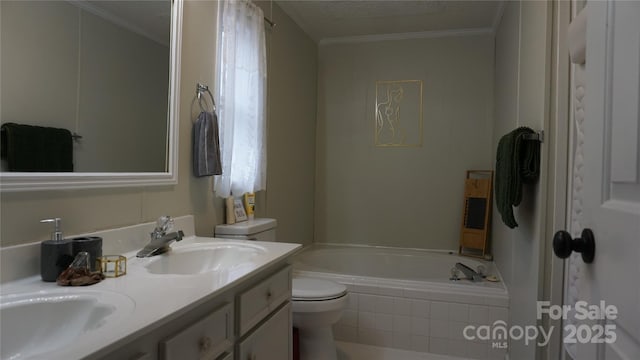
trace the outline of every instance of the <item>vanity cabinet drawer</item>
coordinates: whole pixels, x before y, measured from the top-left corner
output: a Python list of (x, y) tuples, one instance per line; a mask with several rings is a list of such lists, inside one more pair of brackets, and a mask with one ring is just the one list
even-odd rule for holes
[(167, 360), (204, 359), (211, 360), (216, 359), (229, 349), (233, 343), (233, 308), (232, 304), (226, 304), (201, 320), (191, 325), (174, 335), (160, 342), (159, 349), (160, 359)]
[(256, 325), (281, 304), (291, 298), (291, 267), (288, 266), (279, 272), (239, 295), (239, 316), (238, 327), (240, 337)]
[(291, 303), (287, 303), (265, 322), (240, 343), (238, 347), (238, 360), (292, 360), (292, 346)]

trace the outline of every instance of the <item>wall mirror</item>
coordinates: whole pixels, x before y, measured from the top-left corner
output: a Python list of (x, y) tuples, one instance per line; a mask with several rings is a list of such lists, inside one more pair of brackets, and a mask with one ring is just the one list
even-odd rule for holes
[(68, 129), (73, 135), (73, 172), (11, 172), (4, 158), (0, 175), (0, 190), (12, 191), (132, 186), (167, 185), (177, 183), (177, 151), (182, 9), (182, 0), (104, 1), (69, 0), (43, 1), (0, 1), (1, 54), (0, 124), (11, 123)]

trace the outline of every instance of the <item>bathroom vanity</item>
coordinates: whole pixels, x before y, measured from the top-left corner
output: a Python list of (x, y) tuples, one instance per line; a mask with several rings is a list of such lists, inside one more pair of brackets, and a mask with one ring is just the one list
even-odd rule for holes
[(291, 295), (291, 270), (289, 266), (279, 263), (258, 271), (256, 275), (232, 285), (229, 289), (189, 306), (147, 329), (129, 337), (113, 351), (102, 351), (94, 357), (102, 359), (284, 359), (291, 359), (292, 354), (291, 319), (291, 307), (289, 302)]
[[(16, 359), (42, 358), (57, 359), (235, 359), (292, 359), (291, 310), (291, 269), (286, 260), (301, 247), (297, 244), (218, 239), (193, 236), (193, 217), (185, 217), (175, 224), (185, 230), (185, 239), (172, 245), (168, 253), (148, 258), (137, 258), (135, 254), (147, 240), (149, 224), (97, 234), (103, 237), (105, 254), (110, 254), (126, 245), (129, 251), (120, 253), (127, 257), (127, 275), (115, 278), (109, 278), (91, 287), (62, 287), (43, 282), (35, 275), (3, 282), (1, 290), (2, 359), (21, 353)], [(19, 257), (26, 263), (32, 263), (30, 246), (38, 246), (34, 243), (1, 250), (2, 261)], [(13, 338), (3, 336), (11, 333), (16, 334)]]

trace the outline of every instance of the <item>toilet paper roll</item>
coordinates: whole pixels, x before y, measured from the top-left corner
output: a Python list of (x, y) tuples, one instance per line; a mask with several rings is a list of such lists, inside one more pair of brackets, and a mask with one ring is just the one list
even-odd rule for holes
[(587, 13), (586, 8), (583, 8), (577, 16), (571, 22), (568, 29), (568, 44), (571, 61), (575, 64), (584, 64), (586, 60), (586, 34), (587, 30), (586, 26), (587, 20)]

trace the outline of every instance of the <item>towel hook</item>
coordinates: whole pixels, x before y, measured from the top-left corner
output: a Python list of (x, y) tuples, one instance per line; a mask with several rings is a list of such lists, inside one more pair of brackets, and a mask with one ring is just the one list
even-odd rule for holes
[[(196, 93), (198, 101), (200, 108), (203, 112), (207, 112), (207, 110), (205, 106), (203, 106), (202, 101), (202, 95), (205, 91), (209, 96), (211, 100), (212, 105), (212, 109), (211, 113), (216, 111), (216, 105), (212, 94), (208, 86), (200, 83), (197, 83), (196, 89)], [(206, 104), (206, 99), (205, 102)]]
[(544, 130), (541, 130), (540, 132), (528, 134), (524, 134), (523, 137), (524, 140), (530, 140), (535, 141), (544, 142)]

